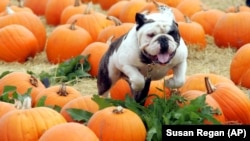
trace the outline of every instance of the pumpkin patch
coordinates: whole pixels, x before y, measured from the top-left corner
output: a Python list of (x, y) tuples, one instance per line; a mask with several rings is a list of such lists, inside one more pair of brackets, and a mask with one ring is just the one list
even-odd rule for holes
[[(250, 86), (249, 45), (249, 9), (242, 0), (228, 1), (184, 0), (133, 0), (127, 1), (109, 0), (30, 0), (0, 0), (0, 141), (21, 141), (34, 140), (39, 141), (62, 140), (77, 141), (81, 140), (152, 141), (162, 141), (162, 125), (221, 125), (236, 124), (246, 125), (250, 124), (250, 95), (249, 90)], [(174, 14), (180, 33), (188, 47), (188, 54), (186, 80), (182, 87), (178, 89), (170, 89), (165, 86), (164, 80), (176, 74), (170, 73), (163, 79), (151, 82), (148, 96), (143, 103), (137, 103), (132, 97), (128, 83), (122, 78), (111, 88), (109, 97), (98, 96), (96, 78), (100, 61), (112, 41), (125, 34), (134, 26), (134, 14), (142, 11), (146, 14), (152, 12), (156, 12), (155, 3), (168, 5)]]

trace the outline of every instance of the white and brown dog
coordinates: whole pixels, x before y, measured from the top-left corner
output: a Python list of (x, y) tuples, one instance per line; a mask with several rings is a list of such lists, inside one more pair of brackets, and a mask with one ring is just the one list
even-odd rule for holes
[(161, 12), (148, 14), (137, 13), (135, 17), (136, 23), (134, 27), (129, 32), (118, 39), (111, 44), (109, 49), (103, 57), (100, 63), (99, 72), (97, 78), (98, 94), (107, 96), (111, 87), (121, 78), (125, 78), (130, 85), (134, 97), (137, 102), (141, 102), (147, 95), (151, 80), (158, 80), (164, 78), (169, 70), (173, 69), (173, 77), (165, 81), (166, 87), (173, 88), (181, 87), (185, 81), (187, 65), (187, 59), (188, 53), (186, 45), (181, 37), (171, 9), (166, 6), (159, 6), (158, 8)]

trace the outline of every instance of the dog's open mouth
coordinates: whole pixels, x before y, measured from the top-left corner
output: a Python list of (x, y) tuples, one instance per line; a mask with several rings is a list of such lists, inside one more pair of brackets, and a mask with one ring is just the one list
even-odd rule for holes
[(145, 51), (144, 50), (143, 54), (152, 60), (153, 63), (163, 64), (161, 65), (169, 63), (174, 56), (176, 51), (175, 51), (171, 53), (165, 52), (167, 53), (160, 53), (156, 55), (153, 55), (155, 56), (149, 54)]

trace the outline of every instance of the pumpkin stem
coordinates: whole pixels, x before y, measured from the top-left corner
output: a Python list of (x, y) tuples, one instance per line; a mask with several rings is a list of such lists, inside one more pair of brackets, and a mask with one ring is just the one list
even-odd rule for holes
[(68, 94), (68, 92), (66, 90), (66, 86), (63, 82), (58, 92), (56, 93), (60, 96), (67, 96)]
[(216, 88), (213, 86), (209, 78), (207, 77), (205, 77), (205, 84), (207, 92), (207, 94), (210, 94), (214, 92)]
[(74, 5), (74, 7), (76, 7), (80, 6), (81, 2), (80, 4), (80, 0), (75, 0)]
[(23, 0), (17, 0), (18, 2), (18, 7), (23, 8), (24, 7), (23, 4)]
[(75, 27), (77, 20), (74, 20), (70, 26), (71, 31), (72, 30), (76, 30), (76, 27)]
[(109, 45), (111, 45), (112, 41), (112, 40), (114, 37), (115, 36), (110, 36), (107, 41), (106, 43)]
[(119, 26), (122, 25), (122, 22), (117, 18), (113, 16), (107, 16), (106, 19), (113, 21), (115, 24), (115, 26)]
[(14, 99), (15, 102), (14, 103), (15, 108), (20, 110), (23, 109), (30, 109), (31, 107), (31, 98), (30, 97), (26, 97), (22, 100), (24, 101), (18, 99)]
[(192, 23), (191, 19), (189, 17), (185, 15), (184, 16), (185, 22), (188, 23)]
[(123, 112), (123, 107), (121, 106), (117, 106), (113, 111), (113, 113), (118, 114), (122, 114)]
[(92, 1), (91, 1), (89, 2), (88, 2), (87, 6), (84, 12), (84, 14), (90, 14), (91, 13), (92, 5)]
[(16, 12), (12, 10), (10, 6), (8, 6), (7, 5), (6, 10), (7, 15), (11, 15), (15, 13)]
[(38, 81), (35, 77), (31, 75), (31, 78), (30, 76), (29, 81), (31, 84), (32, 85), (36, 87), (38, 87)]

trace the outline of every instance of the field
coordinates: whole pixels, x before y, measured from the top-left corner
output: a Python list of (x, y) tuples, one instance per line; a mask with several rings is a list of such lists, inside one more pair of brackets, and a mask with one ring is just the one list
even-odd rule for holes
[[(221, 75), (230, 78), (229, 71), (231, 60), (236, 51), (236, 50), (231, 48), (223, 49), (218, 48), (214, 43), (212, 36), (207, 36), (207, 42), (208, 42), (207, 46), (204, 50), (200, 51), (189, 45), (189, 49), (188, 66), (187, 75), (190, 75), (198, 73), (213, 73)], [(29, 59), (26, 63), (22, 64), (18, 63), (6, 63), (0, 60), (0, 73), (7, 71), (31, 71), (36, 73), (40, 73), (42, 71), (49, 71), (57, 66), (49, 63), (46, 57), (45, 51), (36, 55), (35, 58)], [(84, 94), (97, 94), (96, 82), (95, 78), (82, 79), (82, 80), (73, 86)], [(211, 8), (217, 8), (221, 10), (225, 10), (228, 7), (233, 5), (244, 4), (244, 0), (202, 0), (204, 4)], [(47, 28), (47, 34), (48, 36), (55, 27), (47, 25), (45, 18), (41, 16), (40, 18), (44, 23)], [(97, 4), (95, 7), (96, 10), (101, 9)], [(17, 3), (13, 0), (12, 0), (12, 5)]]

